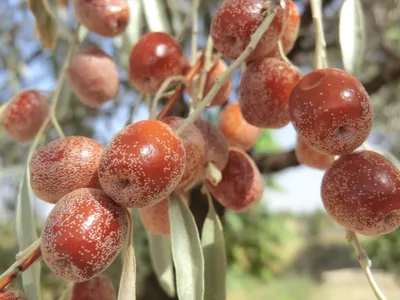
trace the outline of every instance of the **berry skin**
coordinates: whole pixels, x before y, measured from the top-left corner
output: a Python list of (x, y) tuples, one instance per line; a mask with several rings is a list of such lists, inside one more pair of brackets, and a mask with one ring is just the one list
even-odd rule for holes
[(91, 47), (85, 49), (74, 55), (71, 59), (67, 73), (71, 87), (83, 104), (90, 107), (97, 107), (103, 104), (109, 100), (117, 96), (119, 87), (119, 77), (117, 67), (112, 58), (100, 49), (95, 47)]
[(254, 145), (258, 138), (260, 133), (260, 129), (250, 124), (244, 119), (238, 103), (233, 103), (225, 106), (220, 115), (219, 124), (219, 128), (226, 138), (230, 146), (235, 146), (247, 150), (251, 148)]
[[(231, 59), (236, 59), (245, 49), (249, 43), (252, 35), (261, 24), (265, 17), (265, 4), (270, 5), (274, 1), (256, 0), (226, 0), (217, 12), (211, 24), (211, 35), (216, 49), (225, 57)], [(248, 62), (261, 59), (267, 54), (276, 46), (283, 31), (284, 23), (284, 11), (280, 9), (268, 29), (264, 34), (255, 49), (247, 59)]]
[(151, 32), (142, 36), (140, 40), (135, 44), (130, 55), (129, 64), (129, 78), (133, 86), (141, 92), (148, 94), (155, 94), (165, 80), (169, 77), (182, 74), (184, 70), (186, 62), (181, 46), (178, 43), (173, 37), (165, 33), (159, 32)]
[[(202, 133), (200, 131), (193, 123), (184, 130), (180, 136), (183, 141), (185, 150), (185, 170), (183, 175), (179, 183), (176, 188), (176, 190), (183, 190), (187, 188), (193, 181), (196, 177), (200, 170), (204, 166), (205, 148), (205, 144)], [(163, 122), (167, 124), (175, 131), (182, 123), (185, 119), (178, 117), (168, 117), (163, 119)]]
[(229, 148), (229, 159), (227, 164), (222, 173), (222, 179), (217, 186), (209, 185), (213, 196), (225, 207), (234, 211), (242, 211), (249, 207), (253, 203), (257, 201), (262, 197), (264, 186), (262, 177), (258, 169), (251, 158), (243, 150), (236, 148)]
[(291, 0), (286, 0), (286, 4), (285, 13), (286, 17), (284, 30), (281, 38), (282, 46), (285, 54), (288, 54), (292, 49), (298, 36), (299, 31), (300, 27), (300, 15), (295, 3)]
[(106, 37), (114, 37), (124, 32), (129, 22), (130, 14), (129, 8), (127, 1), (121, 0), (74, 0), (75, 13), (77, 20), (91, 31), (99, 35)]
[(22, 291), (9, 289), (5, 289), (0, 291), (0, 300), (28, 300), (28, 299), (24, 293)]
[(321, 194), (324, 206), (329, 215), (338, 223), (346, 228), (364, 235), (373, 236), (381, 235), (394, 231), (400, 224), (400, 174), (398, 169), (388, 160), (380, 154), (370, 151), (359, 151), (339, 157), (326, 172), (323, 178), (321, 190)]
[(105, 148), (100, 162), (99, 171), (99, 177), (101, 185), (105, 192), (115, 201), (119, 204), (128, 207), (140, 208), (154, 204), (166, 198), (176, 188), (182, 177), (185, 169), (185, 148), (184, 143), (172, 130), (168, 125), (160, 121), (149, 120), (145, 120), (127, 126), (116, 135)]
[(116, 300), (116, 293), (112, 283), (109, 278), (103, 275), (99, 275), (87, 281), (81, 282), (74, 282), (71, 288), (71, 295), (70, 300)]
[(70, 136), (57, 139), (43, 146), (35, 151), (30, 161), (30, 178), (32, 189), (37, 197), (49, 203), (55, 203), (64, 196), (74, 190), (85, 187), (98, 188), (100, 187), (98, 176), (98, 166), (103, 150), (103, 146), (96, 141), (90, 138), (79, 136)]
[(334, 156), (325, 154), (318, 151), (309, 146), (299, 137), (297, 137), (297, 141), (295, 151), (296, 156), (299, 162), (304, 165), (312, 168), (324, 170), (328, 169), (331, 165), (334, 160)]
[(103, 272), (115, 259), (123, 246), (128, 227), (128, 218), (125, 209), (114, 202), (101, 190), (88, 188), (83, 188), (69, 193), (60, 200), (49, 214), (42, 232), (42, 242), (41, 246), (42, 256), (46, 264), (56, 275), (68, 280), (78, 282), (86, 281)]
[(280, 128), (285, 126), (290, 122), (289, 107), (289, 96), (292, 89), (300, 78), (298, 71), (284, 61), (274, 58), (267, 58), (262, 60), (251, 63), (243, 74), (239, 88), (239, 97), (240, 108), (246, 121), (253, 126), (264, 128)]
[(8, 135), (14, 140), (21, 143), (30, 141), (35, 137), (43, 123), (46, 119), (49, 113), (49, 105), (47, 101), (47, 98), (40, 94), (40, 92), (36, 90), (28, 90), (23, 92), (22, 92), (15, 97), (8, 103), (1, 120)]
[(144, 207), (139, 210), (143, 225), (146, 230), (154, 234), (163, 235), (168, 235), (170, 234), (169, 209), (169, 199), (167, 198), (151, 206)]
[(341, 70), (330, 68), (316, 70), (306, 75), (296, 84), (291, 93), (289, 103), (289, 111), (292, 122), (297, 132), (310, 146), (323, 153), (334, 155), (342, 155), (353, 151), (364, 143), (370, 132), (373, 120), (373, 112), (369, 96), (361, 84), (353, 77)]

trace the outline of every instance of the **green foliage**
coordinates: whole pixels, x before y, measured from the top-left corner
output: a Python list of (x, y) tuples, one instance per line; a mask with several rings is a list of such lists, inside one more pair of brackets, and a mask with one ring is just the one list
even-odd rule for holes
[(281, 150), (280, 144), (276, 142), (273, 137), (273, 131), (269, 129), (262, 129), (261, 133), (254, 147), (255, 154), (256, 153), (264, 153), (277, 151)]

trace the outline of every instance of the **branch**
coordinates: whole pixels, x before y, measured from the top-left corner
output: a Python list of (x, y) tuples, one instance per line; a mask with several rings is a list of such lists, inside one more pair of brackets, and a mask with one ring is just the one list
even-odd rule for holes
[(263, 155), (258, 156), (254, 157), (255, 162), (261, 173), (272, 173), (280, 171), (285, 169), (291, 167), (299, 166), (300, 164), (297, 159), (295, 153), (295, 149), (289, 151)]
[(372, 94), (379, 91), (381, 87), (382, 87), (400, 78), (400, 60), (399, 60), (395, 62), (392, 61), (388, 63), (385, 67), (381, 68), (380, 72), (378, 72), (376, 76), (371, 79), (368, 82), (362, 83), (369, 94)]

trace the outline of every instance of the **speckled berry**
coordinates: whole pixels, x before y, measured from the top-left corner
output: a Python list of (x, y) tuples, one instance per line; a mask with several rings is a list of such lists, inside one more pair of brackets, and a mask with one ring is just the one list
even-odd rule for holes
[(285, 16), (285, 25), (281, 39), (283, 49), (285, 54), (288, 54), (292, 49), (298, 36), (299, 31), (300, 27), (300, 15), (296, 5), (292, 0), (286, 0)]
[(301, 137), (297, 137), (295, 152), (297, 158), (300, 163), (306, 166), (317, 169), (325, 170), (329, 168), (334, 160), (334, 156), (327, 154), (322, 153), (314, 149), (305, 143)]
[(25, 294), (22, 291), (18, 290), (10, 289), (0, 290), (0, 300), (28, 300), (28, 299)]
[(70, 300), (116, 300), (116, 293), (112, 283), (110, 279), (103, 275), (99, 275), (87, 281), (81, 282), (77, 282), (73, 283), (70, 293), (71, 295)]

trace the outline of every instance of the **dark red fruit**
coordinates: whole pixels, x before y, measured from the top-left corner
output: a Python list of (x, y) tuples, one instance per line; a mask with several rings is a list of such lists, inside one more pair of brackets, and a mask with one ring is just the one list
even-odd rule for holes
[(182, 74), (186, 63), (184, 55), (181, 47), (175, 39), (175, 38), (165, 33), (159, 32), (151, 32), (142, 36), (133, 48), (129, 60), (129, 78), (134, 87), (140, 91), (147, 94), (155, 94), (163, 82), (169, 77)]
[(101, 185), (104, 190), (114, 201), (123, 206), (139, 208), (154, 204), (166, 198), (177, 186), (181, 179), (185, 169), (185, 150), (184, 143), (172, 130), (168, 125), (160, 121), (148, 120), (144, 120), (128, 126), (115, 135), (111, 141), (105, 148), (100, 162), (99, 171), (99, 177)]
[(334, 160), (334, 156), (326, 154), (319, 152), (308, 145), (298, 136), (297, 140), (295, 152), (297, 158), (300, 163), (307, 166), (312, 168), (324, 170), (329, 168)]
[(7, 289), (5, 290), (1, 290), (0, 293), (0, 300), (29, 300), (23, 292), (18, 290)]
[(240, 108), (246, 121), (252, 125), (263, 128), (280, 128), (285, 126), (290, 122), (289, 107), (289, 96), (291, 91), (300, 78), (298, 71), (287, 63), (281, 60), (274, 58), (267, 58), (262, 60), (256, 61), (250, 64), (244, 73), (241, 80), (239, 88), (239, 97)]
[(297, 132), (304, 140), (308, 144), (317, 150), (332, 155), (339, 155), (350, 153), (363, 144), (370, 132), (373, 120), (373, 113), (370, 98), (360, 82), (352, 76), (341, 70), (330, 68), (316, 70), (306, 75), (296, 84), (291, 93), (289, 103), (289, 110), (292, 122)]
[(287, 54), (291, 51), (298, 36), (300, 25), (300, 15), (295, 3), (291, 0), (286, 0), (286, 4), (285, 13), (286, 16), (285, 21), (285, 27), (281, 39), (283, 49), (285, 54)]
[(55, 206), (48, 217), (42, 232), (41, 250), (43, 259), (49, 268), (57, 275), (65, 279), (78, 282), (86, 281), (103, 272), (114, 260), (123, 246), (128, 227), (128, 216), (125, 209), (113, 202), (102, 190), (83, 188), (72, 192), (63, 197)]
[(103, 275), (99, 275), (87, 281), (81, 282), (74, 282), (71, 289), (71, 296), (70, 300), (116, 300), (115, 291), (112, 283), (109, 278)]
[(38, 198), (50, 203), (55, 203), (61, 198), (72, 191), (83, 187), (100, 188), (98, 176), (98, 167), (101, 155), (103, 151), (103, 146), (95, 140), (86, 137), (76, 136), (70, 136), (57, 139), (39, 148), (33, 155), (30, 161), (30, 178), (32, 190)]
[(325, 208), (330, 216), (340, 224), (346, 228), (364, 235), (373, 236), (385, 234), (394, 231), (400, 224), (400, 174), (398, 169), (388, 160), (380, 154), (370, 151), (359, 151), (342, 156), (334, 162), (330, 169), (325, 173), (322, 183), (321, 192), (322, 198)]

